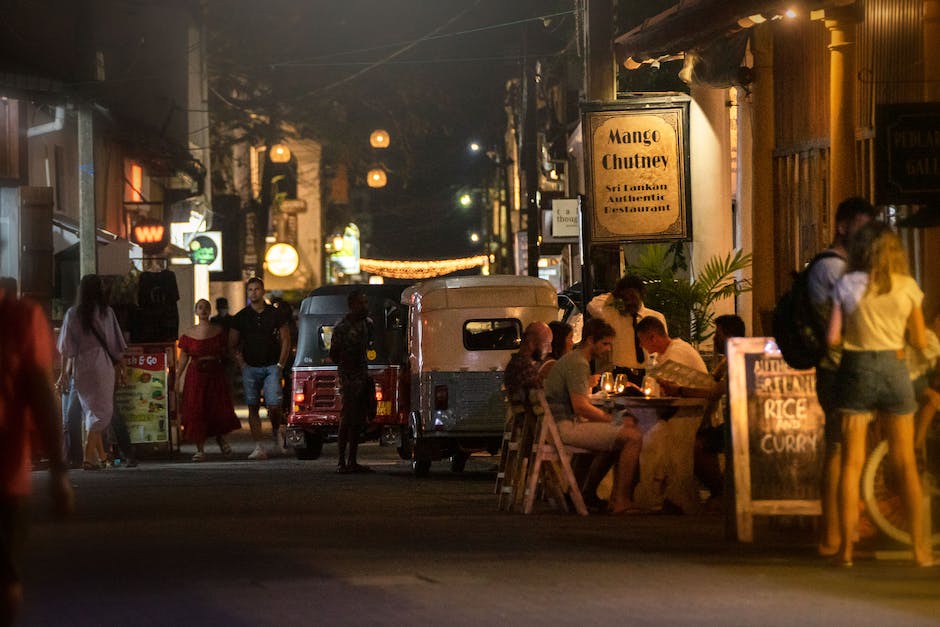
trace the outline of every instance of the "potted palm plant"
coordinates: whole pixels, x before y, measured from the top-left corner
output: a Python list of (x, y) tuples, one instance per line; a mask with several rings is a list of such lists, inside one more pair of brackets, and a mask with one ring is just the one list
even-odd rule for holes
[(724, 256), (717, 255), (711, 258), (693, 279), (688, 277), (688, 266), (683, 245), (679, 243), (673, 245), (653, 244), (644, 247), (635, 262), (629, 264), (628, 272), (642, 277), (648, 287), (644, 301), (648, 306), (662, 313), (666, 318), (671, 335), (681, 337), (697, 347), (714, 333), (712, 322), (714, 318), (713, 304), (718, 301), (751, 291), (751, 280), (738, 278), (738, 274), (752, 265), (752, 255), (736, 250)]

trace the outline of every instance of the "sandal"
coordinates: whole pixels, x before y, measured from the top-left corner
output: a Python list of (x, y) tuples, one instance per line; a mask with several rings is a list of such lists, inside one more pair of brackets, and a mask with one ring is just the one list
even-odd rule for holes
[(338, 474), (349, 474), (354, 472), (353, 468), (344, 464), (338, 464), (335, 472)]
[(102, 468), (97, 464), (86, 461), (82, 463), (82, 471), (97, 471)]
[(217, 436), (216, 440), (223, 455), (223, 456), (227, 457), (231, 455), (232, 451), (232, 446), (221, 436)]
[(200, 451), (194, 454), (192, 458), (193, 463), (194, 462), (202, 462), (206, 461), (207, 457), (205, 453)]

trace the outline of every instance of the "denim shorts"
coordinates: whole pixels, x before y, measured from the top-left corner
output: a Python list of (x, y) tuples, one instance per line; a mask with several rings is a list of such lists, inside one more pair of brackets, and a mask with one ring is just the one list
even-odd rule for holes
[(276, 364), (267, 366), (244, 366), (242, 370), (242, 376), (245, 401), (248, 406), (260, 406), (260, 401), (259, 393), (263, 390), (264, 399), (266, 407), (280, 407), (282, 400), (282, 388), (279, 368)]
[(836, 384), (836, 393), (839, 409), (843, 412), (860, 413), (870, 411), (878, 411), (893, 415), (912, 414), (917, 408), (912, 385), (905, 360), (899, 357), (895, 351), (844, 351), (842, 356)]

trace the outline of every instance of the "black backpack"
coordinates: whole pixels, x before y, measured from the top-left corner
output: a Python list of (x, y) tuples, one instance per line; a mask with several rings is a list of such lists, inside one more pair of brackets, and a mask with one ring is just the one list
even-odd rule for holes
[(810, 299), (808, 280), (811, 270), (819, 260), (831, 257), (841, 257), (835, 251), (827, 250), (816, 255), (802, 271), (795, 274), (793, 285), (790, 290), (782, 295), (776, 305), (773, 314), (773, 332), (776, 343), (785, 361), (790, 367), (801, 370), (812, 368), (818, 365), (827, 352), (828, 348), (826, 338), (828, 321), (822, 318)]

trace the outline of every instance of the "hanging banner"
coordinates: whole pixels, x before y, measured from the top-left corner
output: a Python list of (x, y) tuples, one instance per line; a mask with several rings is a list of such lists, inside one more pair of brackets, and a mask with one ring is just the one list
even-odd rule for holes
[(620, 243), (649, 240), (686, 240), (691, 238), (688, 138), (689, 97), (678, 95), (634, 98), (607, 103), (588, 103), (583, 106), (583, 127), (585, 131), (585, 164), (588, 194), (586, 203), (591, 231), (591, 241), (595, 243)]

